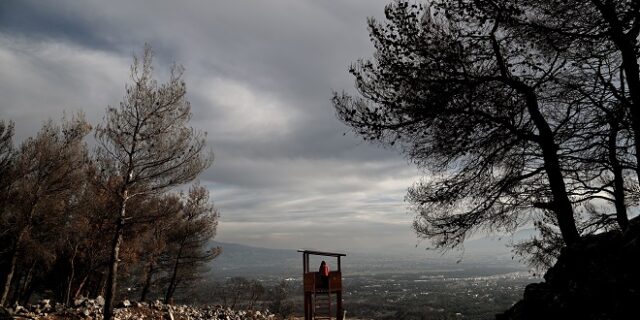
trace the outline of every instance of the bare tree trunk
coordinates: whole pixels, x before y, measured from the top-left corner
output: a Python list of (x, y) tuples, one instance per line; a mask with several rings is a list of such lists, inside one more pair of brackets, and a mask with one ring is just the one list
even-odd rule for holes
[(525, 99), (527, 110), (538, 132), (538, 137), (536, 141), (542, 152), (545, 172), (547, 176), (553, 198), (551, 202), (551, 207), (557, 219), (559, 228), (563, 239), (566, 245), (570, 245), (576, 242), (580, 237), (575, 221), (573, 207), (568, 195), (566, 188), (558, 154), (558, 146), (554, 138), (554, 134), (547, 120), (541, 112), (537, 96), (535, 90), (523, 82), (513, 78), (509, 74), (508, 67), (504, 60), (497, 40), (494, 33), (499, 25), (496, 23), (492, 32), (491, 39), (494, 52), (503, 80), (506, 84), (520, 93)]
[(148, 294), (152, 279), (153, 275), (155, 272), (154, 263), (150, 261), (145, 279), (145, 282), (142, 291), (140, 301), (144, 302), (145, 300), (146, 302), (147, 294)]
[(18, 277), (17, 278), (14, 274), (15, 283), (15, 287), (12, 295), (10, 295), (7, 299), (7, 304), (10, 305), (14, 302), (19, 301), (21, 295), (23, 291), (23, 288), (26, 282), (27, 274), (28, 273), (20, 272)]
[(634, 142), (636, 154), (636, 174), (640, 183), (640, 65), (639, 67), (635, 51), (635, 46), (631, 45), (630, 41), (623, 36), (618, 37), (614, 36), (614, 41), (621, 52), (623, 60), (623, 68), (624, 68), (630, 95), (631, 95), (632, 105), (630, 109), (632, 118), (632, 127), (634, 135)]
[(28, 299), (30, 296), (32, 291), (30, 288), (30, 286), (33, 274), (33, 270), (35, 269), (36, 261), (33, 261), (27, 273), (26, 277), (19, 295), (18, 298), (23, 305), (29, 304), (28, 303)]
[(618, 160), (616, 151), (617, 147), (616, 140), (617, 142), (618, 127), (616, 122), (610, 121), (610, 128), (608, 146), (609, 160), (614, 177), (614, 185), (613, 189), (614, 195), (614, 202), (616, 210), (616, 218), (621, 230), (625, 231), (629, 224), (626, 208), (624, 190), (624, 179), (621, 166)]
[(112, 244), (112, 249), (110, 261), (110, 267), (106, 284), (105, 303), (103, 310), (104, 320), (111, 320), (113, 316), (113, 308), (117, 291), (117, 275), (119, 260), (119, 253), (121, 244), (123, 240), (123, 235), (126, 213), (126, 199), (127, 193), (125, 189), (122, 196), (120, 207), (120, 215), (117, 223), (113, 241)]
[(553, 196), (552, 203), (552, 207), (558, 221), (558, 226), (565, 244), (570, 245), (576, 242), (580, 237), (573, 214), (573, 208), (568, 196), (557, 152), (558, 146), (554, 140), (553, 133), (547, 121), (540, 111), (537, 98), (534, 91), (522, 83), (519, 83), (515, 86), (525, 95), (528, 111), (539, 133), (539, 139), (538, 144), (542, 151), (544, 163), (544, 168), (547, 175), (551, 192)]
[(5, 279), (2, 294), (0, 298), (0, 306), (4, 306), (8, 296), (15, 271), (15, 267), (17, 262), (17, 250), (14, 249), (13, 252), (12, 257), (10, 261), (9, 270), (5, 277)]
[(78, 287), (74, 295), (74, 299), (78, 297), (80, 294), (85, 285), (87, 280), (89, 277), (90, 273), (87, 273), (78, 286)]
[(179, 267), (179, 262), (181, 257), (182, 251), (183, 248), (181, 243), (181, 246), (176, 257), (176, 259), (174, 265), (171, 279), (166, 293), (165, 300), (165, 304), (169, 304), (171, 300), (175, 291), (177, 284), (177, 275)]
[(35, 287), (33, 286), (29, 286), (22, 299), (22, 304), (24, 305), (28, 305), (35, 290)]
[(608, 33), (612, 41), (616, 46), (620, 52), (622, 59), (622, 67), (625, 73), (630, 96), (631, 96), (632, 105), (630, 109), (632, 121), (632, 128), (634, 135), (634, 141), (636, 161), (636, 174), (640, 182), (640, 66), (637, 58), (635, 45), (637, 36), (637, 31), (633, 34), (629, 33), (625, 33), (622, 22), (619, 21), (616, 11), (615, 2), (603, 2), (600, 0), (592, 0), (592, 1), (609, 27)]
[(18, 257), (18, 253), (22, 239), (26, 232), (26, 228), (22, 229), (19, 234), (19, 235), (13, 248), (9, 265), (9, 270), (5, 276), (3, 288), (2, 293), (0, 296), (0, 306), (4, 306), (7, 300), (13, 278)]
[(95, 295), (97, 296), (98, 295), (105, 296), (106, 289), (107, 283), (107, 278), (104, 273), (101, 273), (100, 281)]
[(70, 267), (71, 267), (67, 288), (65, 298), (65, 305), (69, 305), (71, 292), (72, 288), (72, 285), (75, 274), (75, 258), (77, 254), (78, 249), (78, 245), (76, 245), (73, 252), (72, 256), (70, 260)]

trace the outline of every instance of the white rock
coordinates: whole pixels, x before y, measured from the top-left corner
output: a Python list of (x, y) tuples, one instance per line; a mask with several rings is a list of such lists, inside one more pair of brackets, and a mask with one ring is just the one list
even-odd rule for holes
[(170, 320), (175, 320), (175, 319), (171, 310), (169, 309), (167, 313), (167, 319)]
[(100, 295), (98, 295), (95, 300), (96, 305), (100, 306), (104, 306), (105, 302), (105, 299)]
[(86, 298), (82, 296), (74, 300), (74, 306), (76, 306), (77, 307), (82, 305), (86, 299)]

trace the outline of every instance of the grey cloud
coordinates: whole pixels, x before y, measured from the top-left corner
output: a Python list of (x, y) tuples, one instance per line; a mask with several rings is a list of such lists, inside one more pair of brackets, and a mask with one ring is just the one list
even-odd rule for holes
[(0, 104), (3, 118), (8, 118), (16, 121), (16, 135), (19, 140), (35, 133), (43, 121), (49, 118), (58, 119), (65, 110), (70, 113), (82, 110), (86, 112), (88, 119), (95, 123), (102, 117), (102, 113), (107, 104), (115, 104), (122, 95), (123, 84), (122, 79), (127, 76), (129, 59), (89, 48), (70, 45), (64, 42), (34, 41), (20, 37), (7, 37), (0, 33), (0, 63), (4, 66), (0, 71), (0, 94), (3, 98)]
[[(185, 78), (194, 115), (192, 125), (209, 133), (207, 138), (216, 155), (215, 163), (200, 179), (209, 188), (222, 216), (218, 239), (222, 241), (290, 248), (299, 246), (344, 248), (348, 245), (365, 250), (383, 247), (414, 247), (416, 238), (410, 229), (411, 216), (403, 199), (407, 188), (419, 175), (396, 150), (384, 149), (363, 142), (336, 119), (330, 102), (331, 90), (353, 90), (353, 80), (346, 71), (350, 63), (373, 52), (368, 40), (366, 16), (381, 16), (386, 0), (330, 1), (279, 0), (275, 1), (79, 1), (66, 0), (51, 2), (9, 0), (0, 3), (0, 71), (1, 117), (15, 119), (20, 138), (33, 134), (47, 117), (58, 118), (62, 112), (83, 109), (91, 122), (99, 122), (106, 106), (117, 104), (122, 97), (132, 53), (141, 50), (143, 43), (150, 42), (156, 53), (156, 71), (162, 79), (174, 61), (186, 66)], [(313, 242), (326, 237), (332, 239), (326, 243)]]

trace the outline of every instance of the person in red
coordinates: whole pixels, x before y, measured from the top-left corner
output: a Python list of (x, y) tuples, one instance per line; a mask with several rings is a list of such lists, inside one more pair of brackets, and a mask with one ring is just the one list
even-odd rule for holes
[(324, 261), (322, 261), (319, 270), (320, 278), (320, 282), (321, 288), (328, 289), (329, 281), (329, 268), (328, 264)]

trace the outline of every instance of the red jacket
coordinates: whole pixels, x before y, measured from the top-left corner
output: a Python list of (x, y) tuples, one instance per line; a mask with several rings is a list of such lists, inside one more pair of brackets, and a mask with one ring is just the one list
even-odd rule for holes
[(328, 264), (323, 265), (325, 266), (321, 266), (319, 271), (322, 276), (328, 277), (329, 275), (329, 268)]

